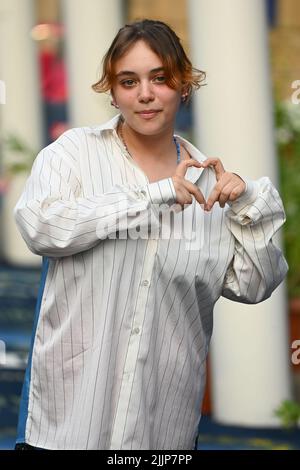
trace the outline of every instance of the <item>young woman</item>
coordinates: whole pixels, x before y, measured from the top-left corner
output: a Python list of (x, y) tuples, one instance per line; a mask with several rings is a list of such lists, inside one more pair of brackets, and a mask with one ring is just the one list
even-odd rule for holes
[(267, 177), (252, 182), (225, 170), (219, 158), (206, 158), (191, 144), (174, 133), (175, 117), (181, 101), (187, 100), (204, 78), (204, 73), (193, 68), (174, 32), (163, 22), (144, 20), (124, 27), (119, 31), (104, 59), (102, 78), (92, 87), (98, 92), (110, 92), (113, 104), (121, 113), (103, 126), (71, 129), (39, 153), (15, 212), (17, 224), (30, 249), (43, 257), (43, 274), (37, 307), (32, 346), (23, 390), (17, 443), (50, 449), (193, 449), (200, 417), (205, 381), (205, 362), (212, 330), (214, 304), (221, 295), (238, 302), (256, 303), (268, 298), (285, 276), (287, 267), (281, 252), (272, 242), (272, 237), (284, 222), (284, 213), (279, 195)]

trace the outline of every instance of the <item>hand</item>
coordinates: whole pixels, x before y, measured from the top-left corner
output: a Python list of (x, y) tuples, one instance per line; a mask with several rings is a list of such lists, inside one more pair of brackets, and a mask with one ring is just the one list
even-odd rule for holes
[(226, 172), (219, 158), (209, 158), (201, 163), (202, 167), (206, 168), (211, 165), (214, 169), (216, 174), (217, 183), (213, 189), (205, 205), (205, 210), (210, 211), (216, 201), (220, 202), (219, 203), (220, 207), (224, 208), (226, 202), (235, 200), (244, 192), (246, 188), (246, 184), (239, 176), (234, 173)]
[(200, 168), (202, 168), (202, 165), (203, 164), (192, 158), (181, 161), (178, 165), (174, 175), (172, 177), (173, 182), (176, 193), (176, 200), (182, 207), (186, 204), (191, 204), (193, 200), (191, 195), (193, 195), (197, 201), (201, 204), (205, 205), (206, 202), (202, 193), (198, 187), (194, 184), (184, 178), (188, 167), (193, 166)]

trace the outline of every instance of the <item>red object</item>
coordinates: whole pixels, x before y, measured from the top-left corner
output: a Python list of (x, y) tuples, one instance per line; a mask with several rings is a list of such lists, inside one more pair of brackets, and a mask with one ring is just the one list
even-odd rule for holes
[(0, 195), (3, 194), (5, 194), (8, 190), (9, 186), (9, 182), (8, 178), (0, 177)]
[(63, 59), (52, 52), (47, 50), (40, 53), (40, 63), (41, 85), (43, 99), (48, 102), (55, 103), (59, 103), (66, 102), (68, 97), (67, 91), (67, 87), (66, 72), (65, 65)]
[[(300, 298), (296, 298), (291, 300), (289, 305), (290, 331), (290, 340), (291, 346), (296, 340), (300, 340)], [(294, 372), (299, 374), (300, 372), (300, 363), (296, 364), (292, 363), (292, 367)], [(291, 353), (289, 354), (293, 354), (296, 350), (291, 349)], [(296, 354), (297, 358), (300, 356), (300, 354)]]
[(52, 141), (56, 140), (62, 133), (69, 129), (69, 124), (66, 122), (58, 122), (60, 121), (53, 123), (49, 130), (50, 138), (51, 136)]
[(212, 409), (211, 400), (211, 385), (210, 380), (211, 382), (210, 371), (209, 356), (207, 357), (206, 366), (207, 370), (206, 385), (204, 397), (202, 405), (202, 413), (203, 415), (207, 415), (211, 414)]

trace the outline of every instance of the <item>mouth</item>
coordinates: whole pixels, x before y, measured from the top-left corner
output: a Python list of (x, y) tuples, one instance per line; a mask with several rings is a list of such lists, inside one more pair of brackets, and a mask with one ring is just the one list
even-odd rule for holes
[(143, 110), (136, 113), (141, 117), (145, 119), (150, 119), (158, 115), (161, 111), (162, 110), (155, 110), (149, 109), (151, 110)]

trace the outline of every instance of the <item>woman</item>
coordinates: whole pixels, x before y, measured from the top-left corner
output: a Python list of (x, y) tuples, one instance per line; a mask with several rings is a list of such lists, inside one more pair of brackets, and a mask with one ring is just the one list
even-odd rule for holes
[(119, 31), (104, 59), (102, 78), (92, 87), (99, 92), (110, 91), (113, 103), (121, 113), (105, 125), (72, 129), (64, 133), (58, 140), (41, 151), (34, 164), (31, 175), (15, 210), (17, 224), (30, 249), (44, 258), (44, 267), (37, 309), (33, 342), (22, 397), (18, 442), (49, 449), (194, 449), (205, 383), (205, 361), (212, 331), (213, 306), (221, 295), (238, 302), (256, 303), (268, 298), (285, 276), (287, 267), (281, 252), (270, 240), (284, 221), (284, 213), (279, 195), (267, 177), (247, 182), (234, 173), (225, 171), (220, 160), (205, 157), (190, 143), (174, 134), (175, 117), (181, 100), (186, 101), (205, 75), (192, 67), (175, 33), (162, 22), (145, 20), (126, 26)]

